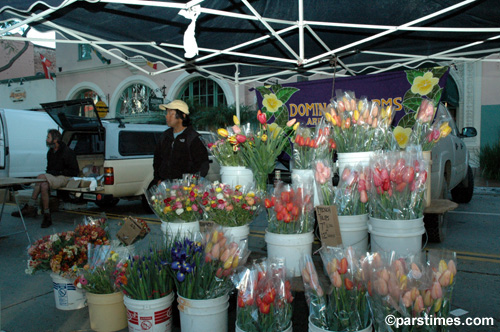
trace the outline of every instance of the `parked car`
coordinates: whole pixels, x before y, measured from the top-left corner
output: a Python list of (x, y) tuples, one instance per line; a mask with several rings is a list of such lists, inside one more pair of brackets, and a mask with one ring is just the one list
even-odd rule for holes
[[(431, 199), (448, 199), (451, 190), (451, 199), (457, 203), (468, 203), (472, 199), (474, 188), (474, 178), (472, 170), (469, 164), (470, 156), (463, 138), (475, 137), (477, 133), (476, 129), (472, 127), (466, 127), (459, 131), (447, 108), (443, 104), (439, 104), (437, 116), (446, 115), (450, 120), (449, 124), (452, 130), (448, 136), (440, 140), (433, 148), (431, 154), (432, 161), (431, 170)], [(425, 214), (424, 220), (430, 242), (439, 242), (443, 240), (445, 235), (445, 231), (444, 218), (443, 214)]]
[(43, 108), (63, 130), (62, 139), (76, 154), (80, 170), (80, 176), (95, 178), (97, 183), (96, 187), (92, 188), (87, 181), (82, 181), (79, 186), (74, 184), (70, 187), (58, 189), (58, 195), (70, 199), (80, 201), (91, 201), (101, 207), (108, 207), (116, 205), (121, 198), (132, 199), (142, 197), (144, 202), (144, 190), (153, 179), (153, 157), (155, 146), (161, 135), (168, 127), (164, 125), (142, 124), (134, 124), (124, 123), (119, 120), (101, 120), (96, 112), (92, 99), (80, 99), (42, 104)]

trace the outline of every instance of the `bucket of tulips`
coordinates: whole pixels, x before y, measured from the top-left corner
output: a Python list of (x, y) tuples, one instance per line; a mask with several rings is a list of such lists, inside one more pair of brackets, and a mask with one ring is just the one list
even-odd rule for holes
[(241, 241), (247, 241), (250, 230), (249, 225), (261, 211), (262, 201), (261, 193), (255, 191), (253, 185), (247, 187), (239, 185), (233, 186), (224, 183), (214, 182), (206, 186), (203, 192), (198, 196), (200, 205), (204, 211), (207, 219), (222, 227), (222, 231), (234, 241), (238, 243)]
[(126, 259), (118, 254), (116, 246), (110, 245), (96, 245), (88, 244), (88, 263), (80, 271), (78, 276), (75, 281), (75, 285), (79, 288), (85, 290), (88, 304), (90, 321), (91, 328), (96, 331), (117, 331), (127, 327), (127, 312), (123, 300), (123, 294), (116, 284), (116, 280), (120, 272), (119, 268), (125, 264)]
[(244, 139), (241, 137), (241, 152), (246, 163), (253, 173), (255, 180), (257, 191), (267, 192), (268, 175), (273, 172), (275, 167), (277, 158), (290, 143), (293, 136), (299, 125), (295, 119), (290, 119), (282, 129), (276, 122), (268, 123), (267, 115), (259, 110), (257, 114), (257, 118), (260, 125), (256, 131), (248, 131)]
[(198, 232), (200, 229), (199, 221), (203, 219), (203, 210), (199, 205), (197, 198), (199, 194), (203, 189), (206, 181), (190, 176), (186, 176), (185, 178), (166, 181), (161, 182), (159, 185), (151, 187), (146, 193), (146, 197), (149, 204), (154, 213), (159, 217), (162, 223), (161, 228), (164, 234), (173, 236), (177, 235), (184, 236)]
[(352, 247), (348, 248), (339, 248), (327, 247), (320, 251), (323, 263), (331, 285), (324, 285), (320, 280), (311, 256), (305, 255), (302, 260), (302, 277), (307, 301), (310, 309), (309, 324), (309, 331), (314, 332), (337, 331), (361, 331), (366, 332), (371, 331), (371, 316), (367, 296), (367, 289), (360, 281), (360, 267), (359, 258)]
[(291, 290), (291, 284), (286, 273), (286, 269), (282, 259), (266, 259), (259, 262), (254, 262), (251, 266), (247, 267), (240, 271), (234, 280), (238, 291), (237, 304), (236, 332), (292, 332), (292, 308), (293, 296)]
[(152, 245), (145, 253), (131, 257), (123, 264), (119, 264), (117, 267), (116, 283), (124, 295), (124, 303), (127, 309), (129, 331), (143, 331), (145, 326), (152, 331), (171, 331), (172, 327), (172, 304), (174, 300), (173, 281), (169, 272), (169, 267), (167, 263), (168, 254), (163, 245)]
[(226, 237), (218, 226), (204, 235), (203, 239), (173, 238), (167, 244), (169, 270), (177, 289), (181, 328), (183, 332), (196, 332), (206, 330), (209, 325), (210, 330), (223, 332), (227, 331), (229, 299), (228, 293), (234, 288), (231, 279), (234, 269), (238, 267), (243, 253), (246, 249), (246, 242), (237, 243)]
[(369, 229), (371, 236), (372, 251), (395, 251), (399, 254), (410, 254), (420, 251), (422, 247), (421, 237), (425, 232), (423, 216), (425, 206), (424, 199), (426, 193), (428, 169), (419, 147), (410, 147), (405, 151), (381, 152), (374, 155), (370, 165), (370, 206)]
[(240, 125), (240, 122), (237, 116), (233, 116), (234, 125), (225, 129), (220, 127), (217, 131), (219, 138), (216, 142), (207, 144), (207, 146), (220, 166), (221, 181), (226, 184), (233, 186), (239, 185), (246, 186), (250, 186), (254, 181), (252, 170), (247, 167), (247, 163), (243, 156), (241, 151), (242, 145), (246, 140), (246, 135), (249, 130), (250, 125)]
[(369, 208), (368, 203), (369, 199), (368, 196), (371, 184), (369, 180), (369, 167), (358, 164), (355, 164), (344, 167), (337, 186), (334, 190), (333, 204), (336, 206), (341, 234), (342, 242), (344, 246), (351, 246), (355, 249), (361, 252), (366, 252), (368, 245), (368, 214)]
[(265, 238), (269, 258), (277, 258), (284, 257), (288, 275), (293, 276), (300, 276), (299, 262), (302, 255), (307, 253), (311, 254), (314, 238), (313, 231), (314, 225), (313, 196), (313, 190), (312, 183), (305, 181), (301, 183), (290, 185), (281, 182), (277, 185), (273, 194), (265, 199), (264, 204), (267, 210), (268, 220), (268, 226), (266, 230)]

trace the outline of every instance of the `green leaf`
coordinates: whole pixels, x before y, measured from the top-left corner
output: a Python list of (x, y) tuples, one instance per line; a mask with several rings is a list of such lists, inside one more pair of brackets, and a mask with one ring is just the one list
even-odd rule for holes
[(402, 127), (405, 128), (412, 128), (414, 125), (416, 121), (415, 117), (415, 113), (408, 113), (401, 118), (397, 125)]
[(403, 98), (403, 103), (402, 103), (404, 107), (405, 113), (416, 112), (419, 108), (422, 101), (422, 97), (418, 94), (415, 94), (410, 91), (412, 90), (408, 90)]
[(424, 75), (426, 71), (418, 70), (408, 70), (410, 71), (405, 71), (407, 75), (407, 79), (411, 86), (413, 83), (415, 78), (419, 76), (424, 76)]
[[(276, 120), (275, 122), (281, 127), (284, 128), (289, 119), (287, 106), (285, 105), (283, 105), (279, 110), (278, 112), (275, 113)], [(276, 115), (276, 113), (278, 113), (278, 115)]]
[(433, 67), (431, 71), (432, 72), (434, 77), (440, 78), (447, 72), (449, 68), (448, 66), (444, 66), (442, 67)]
[(295, 92), (299, 91), (299, 89), (298, 88), (290, 87), (286, 87), (284, 88), (279, 89), (281, 90), (276, 90), (275, 89), (277, 98), (280, 100), (284, 103), (286, 103)]
[(433, 101), (434, 105), (438, 105), (437, 104), (441, 96), (442, 92), (443, 89), (438, 86), (440, 85), (436, 85), (432, 88), (434, 89), (428, 94), (427, 95), (428, 98)]
[(279, 84), (273, 84), (270, 89), (273, 91), (271, 93), (275, 92), (273, 93), (277, 94), (275, 93), (283, 87)]
[(261, 86), (254, 88), (260, 93), (262, 97), (266, 94), (269, 94), (273, 92), (270, 89), (265, 87), (266, 86)]

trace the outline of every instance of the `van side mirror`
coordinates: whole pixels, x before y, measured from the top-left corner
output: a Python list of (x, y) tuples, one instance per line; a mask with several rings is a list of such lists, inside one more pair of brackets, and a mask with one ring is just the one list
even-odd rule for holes
[(461, 129), (463, 130), (462, 131), (461, 136), (464, 137), (473, 137), (477, 136), (477, 132), (476, 128), (472, 127), (465, 127)]

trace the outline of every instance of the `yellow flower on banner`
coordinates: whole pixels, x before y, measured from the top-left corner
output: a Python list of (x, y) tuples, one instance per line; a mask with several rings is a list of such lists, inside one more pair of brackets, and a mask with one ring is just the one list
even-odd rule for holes
[(270, 124), (269, 123), (268, 129), (269, 127), (269, 131), (273, 132), (278, 126), (279, 125), (275, 122), (274, 122)]
[(409, 141), (409, 138), (411, 134), (412, 130), (411, 128), (404, 128), (400, 126), (397, 126), (393, 131), (396, 140), (400, 148), (402, 148), (402, 149), (406, 147)]
[(264, 95), (263, 104), (269, 112), (273, 113), (277, 111), (283, 104), (283, 102), (277, 98), (276, 94), (270, 93), (272, 94), (266, 94)]
[(421, 76), (415, 77), (411, 89), (412, 93), (423, 95), (426, 95), (432, 91), (435, 85), (439, 83), (439, 78), (437, 78), (433, 77), (433, 73), (432, 72), (428, 72)]

